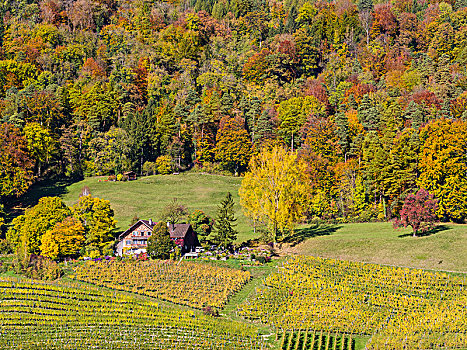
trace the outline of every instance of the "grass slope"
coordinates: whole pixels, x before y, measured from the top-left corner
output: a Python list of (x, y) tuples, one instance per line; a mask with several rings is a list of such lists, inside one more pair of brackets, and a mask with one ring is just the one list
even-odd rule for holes
[(241, 178), (192, 173), (184, 173), (179, 175), (158, 175), (141, 178), (135, 181), (127, 182), (110, 182), (98, 181), (102, 178), (91, 177), (67, 187), (62, 196), (67, 205), (71, 205), (77, 202), (80, 192), (84, 186), (88, 186), (93, 196), (109, 200), (118, 221), (118, 230), (122, 231), (128, 228), (130, 221), (135, 214), (142, 219), (158, 219), (162, 208), (174, 198), (177, 198), (179, 202), (187, 206), (190, 212), (196, 209), (202, 210), (215, 219), (218, 204), (226, 197), (227, 192), (231, 192), (235, 202), (235, 208), (237, 220), (238, 241), (243, 241), (252, 238), (252, 229), (247, 218), (243, 215), (239, 201), (238, 190), (241, 183)]
[(284, 249), (284, 253), (308, 255), (346, 260), (359, 261), (413, 267), (427, 269), (467, 272), (467, 225), (445, 224), (441, 225), (432, 234), (421, 237), (412, 237), (410, 229), (400, 230), (394, 230), (391, 223), (359, 223), (304, 229), (299, 231), (304, 241), (292, 248)]

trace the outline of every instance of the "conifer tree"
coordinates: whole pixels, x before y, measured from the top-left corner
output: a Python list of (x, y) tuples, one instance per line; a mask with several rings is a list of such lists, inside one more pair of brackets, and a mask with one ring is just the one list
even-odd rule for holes
[(358, 118), (366, 130), (377, 130), (379, 123), (379, 117), (377, 109), (374, 106), (368, 94), (365, 94), (362, 99), (361, 103), (358, 109)]
[(231, 248), (232, 243), (236, 240), (238, 232), (234, 229), (236, 220), (234, 210), (234, 203), (233, 198), (230, 192), (229, 192), (226, 197), (221, 203), (218, 209), (217, 215), (214, 226), (214, 230), (215, 234), (212, 240), (213, 243), (225, 249)]
[(160, 222), (154, 227), (152, 235), (148, 238), (147, 253), (151, 258), (160, 259), (167, 259), (169, 256), (172, 249), (175, 245), (171, 239), (168, 231), (167, 222)]

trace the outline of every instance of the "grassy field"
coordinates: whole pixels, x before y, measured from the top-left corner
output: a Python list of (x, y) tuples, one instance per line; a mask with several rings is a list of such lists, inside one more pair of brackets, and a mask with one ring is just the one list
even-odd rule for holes
[(441, 225), (429, 235), (418, 237), (412, 237), (410, 229), (400, 230), (394, 230), (391, 223), (361, 223), (357, 224), (334, 225), (323, 227), (303, 229), (299, 231), (303, 242), (293, 247), (284, 248), (282, 253), (298, 254), (357, 261), (413, 267), (427, 269), (467, 272), (467, 225), (445, 224)]
[(241, 182), (241, 178), (220, 176), (195, 173), (185, 173), (178, 175), (158, 175), (141, 178), (135, 181), (127, 182), (105, 182), (96, 177), (87, 178), (80, 182), (67, 186), (62, 196), (67, 205), (71, 205), (77, 202), (80, 192), (84, 186), (88, 186), (93, 196), (109, 200), (114, 211), (118, 224), (118, 230), (123, 232), (128, 226), (134, 214), (143, 219), (149, 219), (158, 220), (162, 208), (174, 198), (177, 198), (180, 203), (186, 205), (189, 211), (199, 209), (204, 211), (215, 219), (217, 207), (229, 191), (235, 200), (235, 208), (237, 220), (238, 241), (243, 241), (252, 238), (252, 229), (247, 218), (243, 215), (239, 200), (238, 192)]
[[(429, 235), (413, 238), (410, 233), (410, 229), (402, 230), (394, 230), (391, 223), (360, 223), (358, 224), (328, 225), (317, 227), (305, 227), (298, 230), (293, 240), (303, 242), (297, 245), (283, 249), (281, 253), (311, 255), (357, 261), (363, 261), (438, 270), (467, 271), (467, 255), (464, 250), (467, 245), (467, 225), (444, 224)], [(238, 191), (242, 178), (190, 173), (178, 175), (160, 175), (145, 177), (129, 182), (104, 182), (102, 178), (92, 177), (76, 183), (55, 182), (41, 183), (34, 186), (21, 200), (21, 207), (34, 206), (40, 197), (58, 195), (62, 197), (69, 206), (76, 203), (83, 187), (88, 185), (93, 196), (109, 200), (118, 220), (117, 231), (122, 231), (126, 229), (134, 215), (147, 219), (157, 220), (162, 208), (174, 198), (178, 198), (179, 202), (187, 206), (190, 211), (200, 209), (215, 218), (217, 207), (229, 190), (234, 198), (239, 242), (254, 238), (252, 227), (248, 219), (243, 215), (239, 200)]]

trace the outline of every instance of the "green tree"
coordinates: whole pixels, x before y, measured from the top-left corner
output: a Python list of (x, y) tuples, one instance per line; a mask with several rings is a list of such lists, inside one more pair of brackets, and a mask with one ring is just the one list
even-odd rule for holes
[(294, 97), (280, 103), (278, 107), (278, 118), (280, 121), (280, 126), (279, 131), (282, 135), (285, 142), (290, 145), (292, 152), (300, 143), (299, 130), (304, 124), (310, 114), (321, 115), (325, 113), (325, 107), (313, 96), (307, 96), (303, 97)]
[(10, 228), (7, 232), (7, 238), (14, 246), (16, 250), (23, 249), (28, 253), (37, 254), (41, 254), (40, 246), (42, 237), (46, 232), (54, 227), (56, 223), (63, 221), (67, 217), (71, 215), (71, 210), (63, 202), (60, 197), (44, 197), (39, 200), (38, 205), (26, 210), (25, 214), (14, 219)]
[(148, 256), (155, 259), (165, 259), (169, 258), (171, 250), (175, 247), (175, 243), (171, 240), (166, 222), (159, 222), (154, 228), (152, 234), (148, 239), (147, 252)]
[(366, 130), (377, 130), (379, 125), (379, 116), (378, 111), (371, 100), (369, 95), (365, 94), (363, 97), (359, 107), (358, 108), (358, 118), (359, 120)]
[(213, 243), (224, 249), (229, 249), (235, 241), (237, 237), (238, 232), (234, 229), (236, 220), (234, 210), (234, 202), (230, 191), (226, 196), (226, 197), (221, 203), (218, 207), (217, 215), (215, 220), (214, 229), (214, 235), (212, 239)]
[(125, 130), (120, 128), (112, 127), (109, 131), (102, 133), (91, 141), (89, 145), (90, 155), (93, 161), (99, 175), (112, 173), (117, 174), (129, 169), (131, 165), (130, 158), (130, 154), (132, 150), (132, 145), (133, 141)]
[(78, 202), (72, 208), (74, 217), (81, 221), (85, 229), (85, 251), (88, 256), (95, 257), (102, 255), (111, 255), (113, 252), (113, 245), (114, 241), (113, 230), (116, 226), (117, 221), (114, 218), (114, 212), (110, 206), (110, 202), (109, 201), (87, 195), (80, 197)]
[(188, 222), (192, 227), (197, 234), (200, 242), (205, 242), (212, 230), (214, 222), (215, 221), (201, 210), (196, 210), (188, 215)]

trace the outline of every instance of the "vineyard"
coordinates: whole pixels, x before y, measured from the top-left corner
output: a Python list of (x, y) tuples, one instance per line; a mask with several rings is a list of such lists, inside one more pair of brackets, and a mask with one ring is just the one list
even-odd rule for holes
[(162, 350), (173, 349), (236, 349), (264, 349), (268, 347), (254, 327), (234, 322), (211, 318), (192, 311), (181, 311), (162, 308), (155, 302), (136, 295), (129, 295), (116, 291), (105, 291), (97, 288), (77, 284), (59, 285), (34, 281), (11, 279), (0, 279), (0, 349), (158, 349)]
[(309, 331), (305, 330), (304, 331), (300, 330), (288, 332), (284, 330), (277, 339), (280, 341), (280, 350), (355, 350), (355, 342), (352, 337), (337, 333)]
[(263, 288), (257, 289), (256, 296), (238, 307), (238, 313), (245, 318), (271, 324), (278, 329), (287, 330), (317, 330), (334, 333), (348, 333), (358, 335), (372, 335), (367, 349), (411, 349), (460, 348), (467, 347), (467, 291), (465, 279), (444, 273), (437, 273), (418, 270), (310, 257), (298, 257), (286, 260), (277, 270), (265, 279)]
[(239, 290), (249, 281), (251, 277), (249, 272), (204, 264), (185, 262), (178, 263), (170, 261), (91, 261), (76, 268), (73, 278), (101, 286), (140, 294), (183, 305), (199, 308), (206, 306), (222, 308), (226, 303), (229, 297)]

